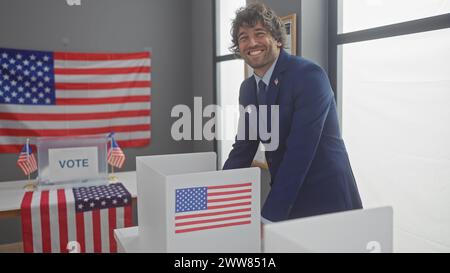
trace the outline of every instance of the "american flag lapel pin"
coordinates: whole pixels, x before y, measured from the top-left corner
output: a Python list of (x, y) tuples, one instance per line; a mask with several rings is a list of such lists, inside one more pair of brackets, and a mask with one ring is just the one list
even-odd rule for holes
[(279, 82), (277, 77), (274, 81), (274, 84), (277, 86)]

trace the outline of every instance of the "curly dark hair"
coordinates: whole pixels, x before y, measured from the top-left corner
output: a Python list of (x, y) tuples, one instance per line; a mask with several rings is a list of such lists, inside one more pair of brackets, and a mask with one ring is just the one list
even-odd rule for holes
[(238, 36), (240, 27), (254, 27), (259, 21), (269, 31), (274, 39), (278, 42), (280, 42), (283, 47), (286, 43), (286, 31), (284, 25), (279, 17), (275, 13), (272, 9), (268, 8), (265, 4), (259, 3), (254, 3), (247, 6), (248, 7), (243, 7), (237, 10), (235, 19), (232, 22), (231, 32), (232, 40), (232, 45), (229, 49), (235, 54), (239, 56), (239, 51)]

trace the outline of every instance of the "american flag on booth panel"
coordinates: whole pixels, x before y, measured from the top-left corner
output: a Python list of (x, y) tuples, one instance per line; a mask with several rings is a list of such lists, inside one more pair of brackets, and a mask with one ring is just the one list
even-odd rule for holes
[(32, 149), (28, 143), (26, 143), (23, 147), (19, 155), (17, 162), (18, 165), (24, 173), (26, 175), (28, 175), (37, 170), (38, 166), (37, 167), (37, 162), (35, 156), (32, 152)]
[(181, 233), (192, 232), (250, 224), (252, 211), (252, 182), (248, 183), (244, 183), (223, 185), (199, 187), (181, 188), (175, 190), (175, 233)]
[(117, 228), (128, 227), (132, 225), (132, 202), (131, 195), (121, 182), (107, 185), (31, 192), (26, 192), (21, 203), (21, 212), (24, 252), (46, 253), (53, 252), (62, 253), (67, 252), (67, 242), (75, 241), (80, 244), (80, 252), (94, 252), (98, 253), (117, 252), (117, 247), (113, 232)]
[(148, 145), (151, 137), (151, 56), (150, 52), (122, 53), (86, 53), (21, 50), (0, 48), (0, 152), (14, 153), (19, 151), (27, 137), (55, 136), (103, 135), (112, 131), (116, 132), (116, 139), (123, 148)]

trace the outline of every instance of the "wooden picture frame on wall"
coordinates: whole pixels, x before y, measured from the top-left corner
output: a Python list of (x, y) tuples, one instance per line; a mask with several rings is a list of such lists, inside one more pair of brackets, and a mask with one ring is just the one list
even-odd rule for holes
[(297, 53), (297, 18), (296, 14), (291, 14), (280, 18), (281, 19), (286, 29), (286, 45), (284, 45), (285, 50), (290, 54), (292, 55), (296, 55)]

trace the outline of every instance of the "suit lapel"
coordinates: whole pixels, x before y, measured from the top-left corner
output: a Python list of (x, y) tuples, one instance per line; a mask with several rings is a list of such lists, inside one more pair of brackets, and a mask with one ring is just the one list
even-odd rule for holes
[(276, 104), (277, 99), (281, 83), (282, 72), (287, 68), (288, 58), (288, 53), (287, 53), (282, 49), (281, 48), (277, 64), (276, 64), (270, 80), (267, 96), (267, 105), (272, 105)]
[(276, 64), (270, 80), (269, 87), (267, 95), (267, 104), (268, 108), (267, 115), (267, 126), (268, 132), (271, 132), (271, 112), (270, 105), (276, 105), (277, 100), (279, 93), (280, 88), (282, 79), (282, 72), (287, 68), (288, 58), (289, 55), (281, 48), (279, 57)]

